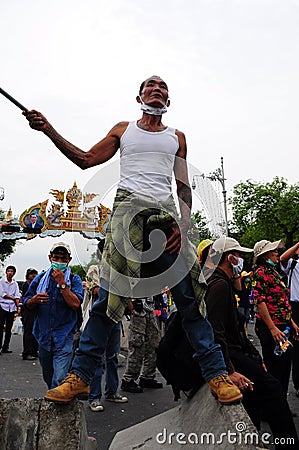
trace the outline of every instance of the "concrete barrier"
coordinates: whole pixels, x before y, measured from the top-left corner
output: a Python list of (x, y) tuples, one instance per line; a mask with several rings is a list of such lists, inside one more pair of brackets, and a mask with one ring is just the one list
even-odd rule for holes
[(87, 435), (85, 415), (82, 402), (75, 401), (68, 405), (58, 405), (41, 399), (23, 398), (19, 399), (0, 399), (0, 449), (15, 450), (88, 450), (95, 449), (95, 443), (89, 440)]
[(182, 399), (179, 406), (127, 429), (117, 433), (108, 450), (131, 450), (135, 449), (150, 450), (160, 450), (167, 449), (171, 450), (199, 448), (206, 450), (215, 450), (215, 448), (226, 450), (238, 449), (255, 450), (263, 447), (259, 440), (259, 435), (241, 403), (228, 406), (222, 406), (213, 398), (207, 385), (204, 385), (191, 400)]

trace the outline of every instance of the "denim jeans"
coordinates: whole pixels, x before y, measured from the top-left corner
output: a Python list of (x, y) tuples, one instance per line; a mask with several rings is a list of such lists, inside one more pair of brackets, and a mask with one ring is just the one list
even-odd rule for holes
[(61, 349), (51, 350), (49, 351), (39, 346), (39, 359), (42, 369), (43, 378), (47, 385), (49, 389), (54, 388), (60, 384), (66, 376), (68, 371), (69, 364), (72, 353), (73, 337), (73, 333), (67, 337), (64, 345)]
[[(117, 392), (119, 380), (118, 377), (118, 355), (120, 351), (120, 335), (121, 323), (119, 322), (112, 327), (109, 337), (105, 353), (105, 369), (106, 373), (105, 380), (105, 397), (106, 397)], [(102, 395), (102, 388), (103, 362), (103, 357), (92, 379), (90, 384), (90, 388), (89, 401), (100, 400)]]
[[(184, 328), (192, 346), (195, 350), (194, 357), (200, 365), (203, 376), (206, 381), (210, 381), (214, 377), (227, 372), (221, 349), (219, 344), (215, 344), (213, 331), (209, 321), (200, 314), (199, 309), (194, 296), (191, 279), (188, 273), (183, 257), (164, 252), (151, 266), (146, 268), (148, 273), (150, 268), (155, 273), (161, 272), (172, 266), (176, 260), (175, 279), (180, 280), (171, 290), (174, 302), (181, 315)], [(108, 340), (108, 336), (114, 323), (106, 314), (108, 296), (108, 292), (102, 287), (99, 288), (99, 300), (93, 304), (90, 316), (80, 340), (80, 343), (73, 363), (71, 372), (75, 373), (87, 383), (89, 384), (104, 354)], [(167, 279), (164, 284), (171, 285), (171, 280)]]

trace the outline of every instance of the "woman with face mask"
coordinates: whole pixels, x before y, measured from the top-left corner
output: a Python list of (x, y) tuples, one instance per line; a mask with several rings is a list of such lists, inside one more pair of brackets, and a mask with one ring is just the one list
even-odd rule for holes
[(253, 285), (255, 303), (257, 304), (257, 309), (255, 331), (261, 343), (264, 362), (269, 372), (280, 381), (286, 396), (287, 394), (291, 368), (292, 350), (290, 347), (280, 356), (276, 356), (274, 353), (275, 346), (287, 338), (283, 332), (287, 327), (296, 332), (298, 328), (292, 319), (291, 314), (291, 307), (289, 303), (289, 293), (287, 287), (278, 271), (279, 257), (278, 249), (284, 246), (282, 241), (271, 242), (266, 240), (263, 240), (256, 243), (254, 247), (254, 266)]

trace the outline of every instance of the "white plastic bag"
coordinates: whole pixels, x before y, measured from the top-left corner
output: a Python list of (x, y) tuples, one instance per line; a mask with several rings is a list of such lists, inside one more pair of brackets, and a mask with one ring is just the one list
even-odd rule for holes
[(12, 329), (12, 333), (15, 334), (22, 335), (23, 331), (23, 327), (21, 319), (18, 315), (14, 321)]

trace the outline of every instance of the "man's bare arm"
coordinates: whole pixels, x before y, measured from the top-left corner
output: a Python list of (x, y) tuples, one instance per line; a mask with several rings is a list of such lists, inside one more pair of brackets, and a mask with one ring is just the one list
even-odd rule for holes
[(103, 163), (112, 158), (119, 148), (120, 143), (120, 139), (128, 124), (128, 122), (121, 122), (113, 127), (104, 139), (103, 139), (93, 146), (90, 150), (86, 152), (80, 149), (62, 137), (52, 126), (42, 114), (34, 110), (23, 112), (29, 122), (30, 127), (36, 130), (41, 131), (50, 138), (56, 147), (69, 159), (75, 164), (82, 169), (86, 169)]
[(288, 261), (294, 254), (295, 253), (298, 251), (299, 247), (299, 243), (298, 241), (295, 245), (285, 251), (280, 257), (280, 261), (284, 267), (287, 267)]
[[(185, 137), (183, 133), (176, 131), (179, 143), (179, 148), (176, 155), (174, 166), (174, 170), (177, 187), (177, 192), (181, 216), (180, 228), (175, 224), (173, 227), (173, 234), (168, 238), (165, 250), (170, 253), (178, 253), (183, 245), (184, 241), (187, 236), (187, 232), (190, 226), (190, 219), (192, 203), (192, 195), (189, 183), (186, 159), (187, 149)], [(181, 229), (182, 233), (181, 235), (180, 229)]]

